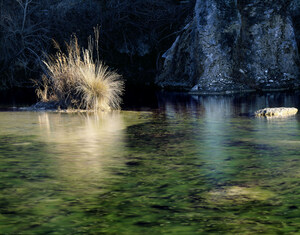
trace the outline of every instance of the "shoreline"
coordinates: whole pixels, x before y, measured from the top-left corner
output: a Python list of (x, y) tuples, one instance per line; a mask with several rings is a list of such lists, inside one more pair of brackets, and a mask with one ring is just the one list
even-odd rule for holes
[(191, 95), (227, 95), (236, 94), (255, 93), (259, 93), (278, 92), (295, 92), (300, 91), (300, 89), (299, 88), (295, 89), (287, 88), (276, 88), (272, 89), (264, 89), (258, 90), (252, 89), (238, 90), (234, 90), (216, 91), (199, 91), (201, 90), (195, 91), (188, 91), (187, 93)]

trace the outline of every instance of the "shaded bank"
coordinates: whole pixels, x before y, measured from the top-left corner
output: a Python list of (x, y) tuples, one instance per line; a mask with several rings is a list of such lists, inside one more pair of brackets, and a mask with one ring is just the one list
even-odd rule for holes
[[(248, 116), (258, 110), (267, 107), (293, 107), (300, 108), (300, 91), (290, 92), (255, 92), (235, 94), (211, 95), (191, 95), (184, 92), (165, 92), (154, 89), (150, 89), (147, 87), (127, 87), (122, 97), (121, 109), (125, 110), (148, 111), (163, 110), (176, 113), (186, 112), (190, 110), (194, 112), (201, 112), (207, 110), (203, 104), (210, 103), (208, 110), (212, 110), (215, 115), (224, 115), (227, 113), (231, 115), (235, 115)], [(26, 91), (22, 89), (15, 89), (8, 92), (4, 92), (0, 94), (0, 108), (8, 110), (12, 110), (12, 107), (27, 107), (32, 105), (37, 102), (35, 93), (33, 89)]]

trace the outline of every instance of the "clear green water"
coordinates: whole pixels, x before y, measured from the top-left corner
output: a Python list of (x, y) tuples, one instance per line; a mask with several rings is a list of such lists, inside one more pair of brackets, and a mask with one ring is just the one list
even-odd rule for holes
[(261, 119), (238, 115), (267, 106), (295, 106), (299, 108), (299, 95), (284, 95), (275, 98), (271, 96), (237, 97), (185, 97), (164, 96), (157, 99), (158, 109), (147, 112), (133, 112), (127, 111), (102, 114), (72, 114), (21, 112), (0, 112), (0, 234), (214, 234), (298, 234), (300, 229), (300, 115), (283, 119)]

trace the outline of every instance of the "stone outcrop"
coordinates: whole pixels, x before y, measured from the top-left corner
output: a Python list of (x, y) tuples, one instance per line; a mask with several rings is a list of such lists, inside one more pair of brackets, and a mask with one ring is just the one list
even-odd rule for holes
[(265, 89), (294, 88), (299, 86), (299, 58), (297, 40), (300, 30), (299, 26), (300, 6), (299, 1), (285, 0), (196, 0), (194, 19), (184, 29), (172, 46), (164, 55), (165, 61), (163, 70), (155, 82), (163, 87), (183, 87), (197, 91), (226, 91), (255, 89), (260, 90)]
[(295, 115), (298, 111), (298, 109), (296, 108), (292, 108), (281, 107), (277, 108), (267, 108), (261, 109), (255, 112), (255, 116), (261, 117), (259, 116), (268, 117), (274, 117), (274, 116), (278, 117), (278, 116), (282, 117)]

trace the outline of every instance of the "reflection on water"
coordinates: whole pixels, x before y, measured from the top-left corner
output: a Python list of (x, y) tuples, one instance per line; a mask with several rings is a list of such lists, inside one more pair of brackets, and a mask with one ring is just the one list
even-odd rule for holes
[(236, 115), (249, 113), (253, 113), (259, 109), (267, 107), (300, 107), (300, 92), (295, 92), (291, 93), (269, 93), (263, 94), (251, 93), (232, 95), (211, 95), (203, 96), (189, 95), (182, 93), (157, 93), (158, 102), (158, 106), (162, 109), (168, 112), (174, 112), (198, 111), (202, 113), (205, 112), (206, 115), (211, 116), (215, 116), (217, 117), (227, 115)]
[(49, 233), (66, 234), (163, 234), (167, 233), (180, 234), (201, 234), (214, 233), (219, 234), (296, 233), (300, 228), (300, 183), (300, 121), (299, 114), (293, 117), (274, 119), (255, 118), (249, 115), (258, 109), (268, 106), (286, 106), (300, 108), (300, 94), (272, 94), (266, 95), (250, 94), (239, 96), (192, 96), (180, 94), (164, 93), (156, 96), (158, 109), (147, 112), (119, 112), (92, 114), (37, 113), (29, 112), (0, 112), (0, 234), (45, 234)]
[(55, 148), (53, 151), (58, 161), (58, 166), (57, 171), (60, 172), (61, 177), (68, 177), (75, 180), (85, 181), (86, 186), (96, 179), (98, 181), (107, 175), (106, 169), (111, 165), (116, 166), (122, 164), (123, 160), (121, 153), (124, 152), (123, 129), (126, 127), (119, 113), (100, 113), (96, 115), (81, 115), (70, 119), (69, 115), (42, 113), (38, 115), (40, 139), (47, 143), (51, 144), (55, 143)]
[[(121, 157), (118, 153), (123, 152), (123, 132), (125, 125), (119, 113), (101, 113), (97, 115), (72, 115), (49, 113), (2, 113), (1, 118), (1, 134), (6, 134), (11, 136), (12, 140), (14, 139), (12, 135), (17, 135), (21, 129), (22, 133), (34, 137), (29, 139), (40, 141), (47, 146), (47, 153), (54, 155), (57, 166), (56, 170), (61, 177), (68, 176), (72, 171), (76, 171), (76, 175), (69, 175), (73, 178), (81, 178), (88, 181), (90, 176), (93, 177), (93, 174), (101, 175), (105, 173), (104, 166), (116, 165), (121, 163)], [(30, 144), (30, 142), (19, 143), (16, 138), (17, 143), (11, 143), (14, 145), (21, 145)]]

